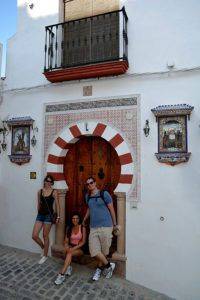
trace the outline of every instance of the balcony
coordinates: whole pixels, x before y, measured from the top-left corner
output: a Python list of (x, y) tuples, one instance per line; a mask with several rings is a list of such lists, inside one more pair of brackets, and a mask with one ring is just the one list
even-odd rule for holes
[(124, 6), (121, 10), (75, 20), (57, 24), (46, 27), (45, 48), (45, 57), (44, 74), (49, 82), (56, 82), (108, 76), (114, 76), (124, 74), (128, 68), (128, 46), (127, 25), (128, 19)]

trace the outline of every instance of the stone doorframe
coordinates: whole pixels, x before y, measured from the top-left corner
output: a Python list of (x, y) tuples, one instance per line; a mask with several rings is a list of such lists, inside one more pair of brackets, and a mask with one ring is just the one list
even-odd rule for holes
[(55, 188), (58, 190), (61, 210), (60, 221), (56, 228), (55, 244), (52, 247), (52, 253), (56, 254), (63, 251), (63, 243), (65, 232), (65, 197), (68, 189), (64, 174), (64, 163), (66, 155), (71, 145), (77, 142), (81, 136), (98, 136), (108, 141), (116, 151), (120, 161), (121, 167), (121, 173), (119, 182), (114, 192), (117, 199), (117, 219), (118, 223), (121, 227), (121, 232), (117, 239), (117, 250), (113, 255), (113, 259), (120, 261), (125, 261), (125, 230), (126, 208), (126, 196), (131, 188), (132, 182), (133, 182), (134, 172), (133, 158), (130, 150), (128, 144), (119, 132), (114, 128), (107, 124), (92, 120), (93, 121), (86, 121), (78, 122), (67, 127), (66, 127), (57, 135), (48, 152), (46, 169), (48, 174), (51, 174), (55, 180)]

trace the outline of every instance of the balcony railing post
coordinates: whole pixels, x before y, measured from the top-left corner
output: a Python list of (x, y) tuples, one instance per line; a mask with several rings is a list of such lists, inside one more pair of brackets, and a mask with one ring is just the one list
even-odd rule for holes
[(45, 45), (44, 49), (45, 53), (44, 68), (44, 73), (47, 69), (47, 27), (45, 30)]
[(62, 26), (62, 31), (61, 46), (61, 67), (64, 67), (64, 59), (65, 55), (64, 48), (64, 30), (65, 24), (64, 23), (60, 26)]
[(50, 41), (51, 43), (50, 38), (51, 38), (50, 35), (49, 28), (48, 31), (48, 69), (50, 70), (51, 69), (50, 66)]
[(53, 65), (53, 59), (54, 55), (52, 54), (54, 54), (53, 49), (54, 38), (54, 34), (52, 30), (53, 28), (54, 27), (50, 27), (50, 69), (52, 69)]
[(125, 10), (125, 7), (122, 8), (123, 20), (123, 59), (128, 61), (128, 42), (127, 27), (128, 18)]
[(55, 50), (56, 53), (55, 54), (55, 68), (57, 68), (57, 64), (58, 54), (58, 25), (56, 25), (56, 35)]

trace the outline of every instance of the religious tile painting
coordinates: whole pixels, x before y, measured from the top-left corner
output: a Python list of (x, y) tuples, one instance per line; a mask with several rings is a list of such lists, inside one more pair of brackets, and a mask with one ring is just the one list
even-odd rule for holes
[(12, 141), (11, 154), (14, 155), (29, 155), (30, 153), (30, 126), (13, 126), (12, 129)]
[(186, 121), (186, 116), (180, 115), (182, 116), (175, 116), (159, 117), (158, 120), (159, 137), (158, 150), (159, 153), (178, 152), (187, 152), (187, 134), (186, 125), (187, 119)]

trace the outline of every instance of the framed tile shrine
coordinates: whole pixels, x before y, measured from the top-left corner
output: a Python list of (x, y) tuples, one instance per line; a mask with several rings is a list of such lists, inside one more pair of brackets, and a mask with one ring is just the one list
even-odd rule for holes
[(187, 137), (187, 119), (189, 119), (193, 107), (186, 104), (181, 104), (177, 105), (169, 105), (159, 106), (151, 110), (155, 116), (158, 123), (158, 153), (154, 153), (159, 162), (168, 164), (173, 166), (180, 163), (188, 161), (191, 154), (188, 150)]
[(7, 123), (10, 129), (12, 134), (11, 143), (11, 155), (9, 155), (10, 161), (19, 165), (21, 165), (29, 162), (32, 156), (30, 154), (30, 131), (33, 126), (34, 120), (30, 117), (20, 117), (18, 118), (13, 118), (8, 120)]
[(30, 126), (24, 125), (26, 126), (12, 126), (12, 138), (11, 151), (11, 155), (30, 155)]
[(158, 153), (177, 152), (187, 152), (187, 125), (186, 127), (187, 121), (186, 116), (171, 116), (167, 117), (159, 117), (158, 120)]

